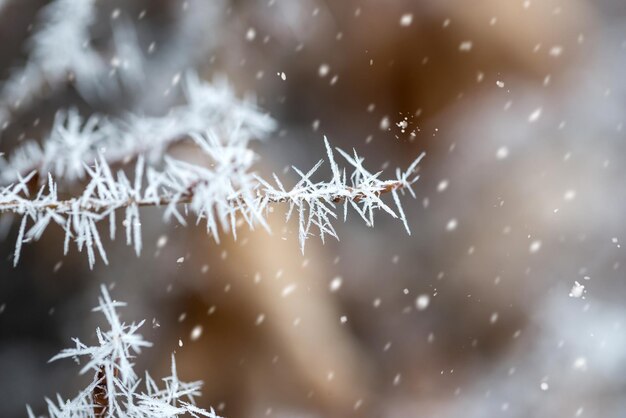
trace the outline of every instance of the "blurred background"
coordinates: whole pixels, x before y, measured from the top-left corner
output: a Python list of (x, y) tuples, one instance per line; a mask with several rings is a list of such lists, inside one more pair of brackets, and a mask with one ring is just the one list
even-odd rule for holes
[[(39, 242), (26, 246), (19, 266), (11, 266), (17, 226), (3, 221), (0, 245), (0, 417), (25, 416), (25, 403), (44, 413), (43, 396), (73, 396), (92, 376), (77, 377), (78, 368), (71, 362), (46, 363), (75, 336), (92, 343), (101, 318), (91, 313), (101, 282), (113, 286), (112, 296), (130, 304), (120, 312), (125, 321), (148, 319), (142, 333), (156, 344), (138, 359), (140, 366), (165, 376), (171, 352), (175, 352), (182, 379), (206, 381), (200, 406), (212, 406), (225, 417), (626, 417), (626, 283), (624, 276), (626, 145), (623, 128), (626, 99), (626, 8), (621, 0), (479, 0), (258, 0), (99, 0), (88, 37), (106, 69), (32, 86), (32, 99), (16, 110), (6, 106), (10, 91), (1, 97), (12, 122), (1, 132), (0, 151), (7, 154), (25, 138), (43, 138), (57, 109), (75, 106), (83, 112), (164, 114), (180, 97), (164, 93), (177, 73), (194, 67), (205, 79), (224, 74), (240, 94), (255, 94), (258, 104), (276, 119), (279, 127), (270, 140), (257, 144), (260, 171), (295, 180), (291, 164), (305, 170), (324, 156), (323, 134), (342, 149), (358, 149), (372, 170), (406, 167), (422, 150), (427, 152), (416, 188), (417, 199), (403, 199), (412, 234), (408, 237), (400, 223), (381, 214), (372, 230), (353, 217), (337, 228), (341, 242), (308, 242), (304, 256), (298, 250), (297, 225), (284, 223), (280, 207), (271, 218), (274, 233), (241, 231), (237, 242), (225, 237), (219, 246), (200, 228), (164, 225), (160, 209), (144, 209), (144, 252), (139, 258), (121, 242), (106, 242), (110, 263), (90, 271), (82, 254), (62, 255), (62, 231), (48, 232)], [(36, 31), (47, 2), (36, 0), (0, 1), (0, 71), (5, 81), (28, 61), (28, 39)], [(116, 88), (108, 88), (111, 70), (128, 75)], [(62, 54), (66, 45), (49, 45), (50, 52)], [(283, 298), (283, 289), (292, 284), (296, 290)]]

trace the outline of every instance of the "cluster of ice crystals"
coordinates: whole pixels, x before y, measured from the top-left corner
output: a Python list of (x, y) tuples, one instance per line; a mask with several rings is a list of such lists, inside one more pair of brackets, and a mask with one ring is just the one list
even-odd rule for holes
[[(46, 399), (49, 418), (145, 418), (164, 417), (173, 418), (183, 415), (199, 417), (219, 418), (212, 409), (208, 411), (194, 405), (194, 397), (199, 396), (202, 382), (198, 381), (189, 383), (178, 380), (175, 360), (172, 355), (171, 375), (163, 379), (164, 388), (160, 388), (147, 371), (143, 383), (134, 370), (134, 360), (144, 347), (150, 347), (151, 343), (147, 341), (137, 332), (144, 322), (126, 324), (120, 321), (116, 309), (126, 304), (112, 300), (106, 288), (102, 285), (99, 306), (93, 310), (103, 313), (110, 328), (107, 332), (97, 328), (98, 345), (88, 346), (74, 338), (75, 348), (65, 349), (49, 361), (67, 358), (77, 359), (87, 358), (79, 374), (94, 373), (93, 381), (73, 399), (65, 400), (58, 394), (56, 400)], [(28, 407), (29, 418), (36, 418), (32, 410)]]
[(263, 138), (274, 129), (275, 122), (267, 115), (260, 112), (251, 100), (240, 100), (235, 96), (231, 87), (222, 78), (210, 83), (200, 80), (194, 72), (188, 72), (183, 85), (186, 101), (184, 105), (172, 108), (166, 115), (158, 117), (128, 115), (120, 120), (113, 120), (100, 115), (93, 115), (85, 121), (75, 109), (58, 112), (50, 134), (41, 145), (34, 141), (27, 141), (7, 159), (0, 158), (0, 182), (7, 183), (17, 180), (19, 174), (25, 175), (34, 170), (40, 173), (51, 173), (57, 181), (72, 182), (85, 178), (86, 166), (103, 156), (111, 164), (123, 162), (137, 155), (145, 155), (149, 162), (155, 163), (161, 160), (170, 146), (192, 134), (210, 131), (220, 136), (235, 135), (240, 139)]
[[(294, 167), (301, 180), (288, 191), (276, 175), (274, 187), (251, 171), (256, 155), (247, 147), (251, 136), (242, 129), (234, 129), (225, 139), (212, 130), (189, 134), (202, 153), (211, 161), (210, 167), (177, 160), (165, 155), (165, 167), (161, 170), (146, 165), (144, 157), (140, 154), (135, 165), (135, 175), (131, 181), (123, 170), (114, 174), (106, 158), (101, 153), (92, 165), (83, 163), (84, 174), (89, 180), (79, 197), (60, 199), (54, 176), (48, 172), (48, 181), (32, 197), (29, 187), (35, 175), (35, 170), (24, 177), (17, 173), (18, 180), (9, 186), (0, 188), (0, 212), (11, 212), (21, 217), (14, 262), (18, 262), (23, 242), (39, 239), (49, 224), (58, 224), (65, 232), (64, 252), (68, 253), (70, 241), (74, 241), (79, 251), (86, 250), (90, 266), (94, 265), (97, 253), (104, 262), (108, 262), (97, 224), (102, 221), (108, 221), (111, 240), (116, 236), (116, 214), (122, 210), (127, 243), (139, 254), (142, 248), (140, 206), (165, 206), (165, 219), (174, 218), (185, 225), (188, 212), (194, 214), (197, 222), (205, 221), (207, 230), (217, 241), (220, 228), (236, 236), (236, 220), (241, 216), (251, 228), (258, 224), (269, 230), (265, 218), (268, 206), (273, 203), (286, 203), (289, 207), (287, 219), (297, 212), (300, 244), (303, 252), (306, 239), (317, 229), (323, 242), (327, 235), (338, 238), (332, 223), (338, 216), (338, 205), (343, 204), (344, 222), (349, 208), (354, 209), (369, 227), (374, 225), (374, 211), (381, 210), (402, 221), (410, 234), (408, 223), (400, 202), (399, 194), (407, 191), (412, 194), (411, 185), (417, 180), (416, 169), (423, 154), (414, 161), (406, 171), (397, 170), (396, 180), (379, 180), (380, 173), (371, 173), (363, 167), (362, 160), (356, 153), (352, 156), (339, 149), (339, 153), (351, 167), (351, 175), (337, 165), (330, 144), (325, 140), (329, 160), (333, 175), (331, 180), (314, 182), (311, 177), (321, 165), (322, 160), (306, 173)], [(395, 209), (384, 203), (381, 197), (385, 192), (392, 195)]]
[[(39, 239), (49, 223), (56, 223), (65, 230), (65, 253), (69, 248), (69, 242), (74, 241), (80, 250), (86, 249), (90, 265), (94, 265), (96, 252), (107, 263), (106, 254), (96, 225), (103, 220), (108, 221), (112, 240), (115, 236), (117, 211), (123, 208), (127, 242), (139, 254), (141, 246), (139, 207), (146, 205), (167, 205), (166, 217), (173, 216), (185, 223), (179, 209), (180, 203), (188, 203), (198, 218), (206, 218), (209, 231), (217, 238), (217, 223), (226, 229), (234, 228), (234, 214), (239, 211), (263, 223), (259, 214), (252, 211), (252, 192), (257, 182), (249, 172), (255, 157), (247, 146), (252, 139), (266, 136), (274, 127), (274, 120), (257, 110), (251, 102), (238, 100), (226, 83), (208, 84), (192, 74), (187, 77), (185, 85), (187, 104), (173, 109), (168, 115), (158, 118), (130, 117), (123, 121), (112, 121), (95, 115), (84, 121), (77, 111), (59, 112), (50, 135), (41, 147), (34, 142), (28, 142), (19, 148), (7, 159), (0, 158), (0, 179), (9, 184), (0, 188), (0, 212), (12, 212), (22, 217), (15, 254), (15, 263), (19, 258), (22, 242)], [(172, 143), (190, 137), (210, 161), (211, 168), (179, 161), (167, 156), (166, 151)], [(63, 199), (59, 197), (57, 182), (66, 185), (87, 179), (87, 184), (79, 196)], [(131, 181), (123, 170), (114, 174), (112, 166), (137, 157), (134, 177)], [(47, 176), (47, 181), (41, 182), (41, 175)]]
[[(261, 186), (261, 194), (265, 202), (286, 202), (289, 206), (287, 220), (291, 217), (295, 211), (298, 215), (300, 245), (303, 252), (307, 238), (311, 235), (312, 228), (317, 228), (323, 243), (326, 235), (339, 239), (331, 222), (338, 218), (339, 204), (343, 204), (343, 219), (346, 220), (349, 207), (357, 212), (366, 224), (370, 227), (374, 225), (374, 213), (378, 210), (383, 210), (393, 217), (401, 219), (408, 234), (410, 234), (408, 223), (400, 202), (399, 194), (407, 191), (415, 198), (411, 185), (419, 178), (416, 174), (417, 166), (425, 154), (421, 154), (405, 171), (396, 170), (396, 180), (379, 180), (381, 172), (373, 173), (364, 168), (362, 158), (354, 151), (352, 156), (340, 149), (336, 149), (350, 167), (349, 175), (345, 169), (341, 169), (335, 160), (333, 151), (326, 137), (325, 142), (328, 160), (332, 170), (332, 179), (328, 181), (313, 182), (312, 177), (322, 164), (322, 159), (306, 173), (293, 166), (293, 170), (301, 177), (299, 181), (291, 190), (286, 190), (278, 177), (274, 176), (276, 187), (258, 177)], [(383, 201), (381, 195), (385, 193), (392, 193), (395, 211)]]
[[(301, 180), (288, 191), (275, 175), (273, 185), (257, 176), (253, 169), (257, 156), (250, 148), (250, 142), (267, 136), (274, 128), (275, 122), (255, 106), (252, 100), (239, 100), (223, 79), (209, 84), (191, 73), (182, 82), (186, 102), (160, 117), (128, 116), (119, 121), (94, 114), (85, 120), (76, 110), (58, 112), (50, 135), (40, 144), (28, 140), (6, 158), (0, 155), (0, 186), (0, 214), (13, 214), (21, 218), (14, 258), (18, 263), (23, 243), (38, 240), (50, 224), (58, 224), (65, 232), (64, 253), (68, 252), (71, 241), (87, 253), (90, 267), (94, 265), (97, 256), (108, 263), (98, 224), (108, 222), (110, 239), (116, 238), (116, 215), (121, 212), (127, 243), (139, 254), (142, 248), (140, 206), (163, 206), (166, 221), (173, 217), (184, 226), (189, 216), (195, 217), (196, 223), (205, 222), (208, 233), (218, 240), (220, 230), (236, 235), (237, 220), (242, 219), (252, 228), (258, 225), (269, 230), (265, 217), (269, 204), (286, 203), (289, 207), (287, 219), (297, 212), (300, 244), (303, 251), (306, 239), (317, 231), (324, 242), (326, 236), (337, 237), (333, 224), (342, 203), (344, 222), (349, 208), (354, 209), (369, 227), (374, 225), (374, 211), (381, 210), (401, 220), (409, 233), (409, 227), (400, 202), (399, 193), (412, 192), (411, 186), (417, 179), (417, 166), (423, 154), (418, 157), (406, 171), (397, 170), (395, 180), (380, 180), (381, 172), (373, 173), (364, 168), (362, 158), (337, 149), (349, 167), (349, 171), (340, 168), (326, 138), (325, 143), (332, 174), (330, 181), (314, 181), (313, 176), (322, 164), (322, 160), (306, 173), (293, 166)], [(173, 143), (182, 141), (192, 142), (204, 163), (194, 163), (178, 160), (167, 154)], [(81, 192), (64, 198), (68, 186), (84, 185)], [(135, 170), (115, 171), (115, 167), (133, 162)], [(383, 202), (382, 194), (391, 193), (394, 208)]]

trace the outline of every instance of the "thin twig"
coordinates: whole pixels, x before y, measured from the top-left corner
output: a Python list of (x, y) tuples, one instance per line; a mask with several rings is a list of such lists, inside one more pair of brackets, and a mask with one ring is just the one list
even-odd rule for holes
[[(109, 402), (108, 403), (107, 384), (108, 386), (106, 370), (104, 366), (100, 366), (96, 374), (95, 378), (98, 383), (94, 387), (92, 392), (92, 396), (94, 415), (97, 418), (103, 418), (107, 415)], [(114, 369), (114, 376), (117, 377), (117, 369)]]

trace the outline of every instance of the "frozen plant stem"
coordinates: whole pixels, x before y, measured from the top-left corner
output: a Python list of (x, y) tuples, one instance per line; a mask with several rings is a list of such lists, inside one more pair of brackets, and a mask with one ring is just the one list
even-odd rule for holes
[[(18, 263), (23, 243), (37, 241), (52, 222), (65, 231), (64, 253), (68, 252), (70, 243), (74, 241), (79, 251), (86, 250), (90, 267), (95, 264), (96, 254), (108, 263), (98, 224), (107, 221), (111, 240), (116, 236), (116, 216), (121, 211), (127, 244), (139, 255), (142, 248), (140, 208), (147, 206), (163, 207), (165, 220), (173, 218), (185, 226), (190, 215), (206, 225), (207, 232), (219, 243), (220, 232), (227, 231), (236, 238), (238, 222), (242, 219), (251, 228), (260, 226), (269, 231), (266, 215), (270, 205), (280, 203), (288, 205), (287, 218), (297, 217), (299, 243), (302, 252), (308, 238), (317, 232), (323, 243), (326, 236), (338, 237), (333, 225), (342, 212), (345, 222), (349, 209), (357, 213), (368, 226), (374, 226), (374, 213), (381, 210), (402, 221), (408, 234), (410, 229), (400, 201), (400, 194), (408, 193), (415, 197), (411, 187), (418, 178), (417, 171), (423, 153), (405, 170), (397, 169), (393, 179), (380, 180), (381, 172), (370, 172), (363, 165), (363, 160), (355, 151), (351, 154), (332, 148), (325, 137), (324, 142), (332, 176), (327, 182), (313, 179), (324, 160), (320, 161), (306, 173), (292, 166), (300, 180), (288, 190), (275, 174), (271, 183), (259, 177), (253, 170), (258, 157), (250, 146), (250, 141), (268, 136), (275, 126), (274, 121), (255, 107), (253, 103), (237, 99), (226, 83), (209, 84), (189, 73), (183, 86), (186, 102), (161, 117), (128, 116), (121, 121), (95, 116), (83, 120), (77, 111), (59, 111), (49, 137), (40, 144), (28, 140), (7, 158), (0, 157), (0, 213), (21, 216), (13, 262)], [(174, 159), (168, 152), (171, 145), (181, 140), (192, 142), (204, 164), (198, 164)], [(134, 161), (134, 176), (129, 177), (124, 171), (113, 172), (112, 165)], [(80, 184), (85, 186), (71, 198), (59, 197), (59, 183), (66, 190), (73, 190)], [(340, 167), (335, 160), (335, 151), (343, 158), (346, 167)], [(389, 205), (382, 200), (384, 193), (392, 196), (393, 204)]]
[[(74, 338), (75, 348), (64, 349), (50, 360), (87, 358), (82, 367), (80, 375), (91, 371), (94, 375), (91, 383), (73, 399), (65, 400), (58, 394), (56, 401), (46, 399), (49, 418), (118, 418), (177, 417), (183, 415), (197, 417), (218, 418), (213, 409), (207, 410), (195, 406), (194, 398), (200, 395), (201, 381), (187, 383), (178, 379), (175, 360), (172, 355), (171, 375), (163, 379), (164, 388), (160, 388), (146, 371), (144, 379), (140, 379), (134, 369), (135, 357), (141, 353), (141, 349), (152, 345), (137, 332), (144, 322), (127, 324), (120, 320), (116, 309), (127, 304), (112, 300), (105, 286), (101, 286), (101, 294), (98, 307), (93, 309), (103, 313), (109, 325), (109, 330), (95, 329), (99, 345), (89, 346)], [(29, 418), (35, 418), (33, 411), (27, 406)], [(140, 387), (141, 383), (146, 388), (142, 391)]]
[[(194, 140), (208, 151), (215, 162), (212, 168), (204, 167), (169, 159), (165, 171), (144, 168), (144, 159), (140, 157), (135, 168), (135, 177), (132, 183), (122, 171), (115, 177), (104, 158), (85, 171), (91, 179), (80, 196), (68, 200), (58, 199), (57, 186), (52, 177), (48, 174), (48, 185), (42, 187), (34, 198), (29, 197), (28, 185), (33, 173), (11, 186), (0, 190), (0, 212), (10, 212), (22, 216), (15, 253), (14, 262), (19, 260), (22, 243), (39, 238), (51, 221), (65, 229), (65, 253), (71, 240), (75, 241), (79, 250), (86, 248), (90, 265), (94, 264), (96, 250), (104, 262), (108, 262), (96, 223), (108, 219), (111, 239), (115, 237), (116, 222), (115, 215), (118, 210), (124, 210), (124, 222), (128, 245), (133, 244), (137, 255), (141, 250), (141, 226), (139, 208), (145, 206), (164, 206), (166, 218), (174, 217), (182, 224), (186, 224), (185, 215), (191, 211), (200, 220), (206, 221), (207, 230), (215, 239), (219, 240), (219, 229), (230, 231), (236, 238), (236, 219), (241, 216), (251, 228), (258, 224), (269, 230), (264, 215), (270, 204), (283, 203), (289, 206), (287, 220), (297, 211), (299, 228), (299, 239), (302, 252), (313, 227), (317, 229), (323, 242), (325, 235), (338, 238), (331, 221), (338, 218), (337, 205), (344, 204), (343, 217), (345, 222), (349, 207), (356, 211), (369, 227), (374, 225), (374, 211), (381, 209), (404, 223), (406, 230), (411, 233), (397, 193), (413, 193), (411, 187), (418, 178), (415, 172), (423, 154), (418, 157), (405, 172), (398, 170), (396, 180), (378, 180), (380, 173), (373, 174), (364, 169), (361, 158), (338, 151), (354, 169), (348, 180), (345, 169), (340, 170), (327, 139), (325, 143), (333, 175), (330, 181), (314, 182), (311, 178), (321, 165), (321, 161), (305, 174), (294, 167), (301, 179), (292, 189), (286, 190), (281, 181), (274, 175), (277, 186), (273, 186), (249, 171), (253, 160), (246, 148), (221, 147), (215, 137), (208, 135), (193, 135)], [(391, 193), (396, 207), (395, 211), (381, 200), (381, 195)], [(29, 219), (34, 223), (27, 231), (26, 226)]]

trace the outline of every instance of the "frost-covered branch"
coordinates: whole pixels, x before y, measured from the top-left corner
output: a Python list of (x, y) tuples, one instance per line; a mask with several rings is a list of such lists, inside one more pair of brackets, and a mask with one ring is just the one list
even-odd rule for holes
[[(115, 175), (103, 157), (91, 167), (84, 166), (90, 180), (80, 196), (68, 199), (59, 199), (58, 188), (52, 176), (48, 175), (48, 183), (33, 197), (29, 197), (28, 185), (34, 172), (9, 187), (0, 188), (0, 212), (10, 212), (22, 217), (18, 235), (14, 261), (18, 262), (23, 242), (39, 239), (50, 223), (55, 223), (65, 230), (65, 254), (69, 249), (69, 243), (74, 240), (79, 250), (86, 249), (90, 265), (94, 265), (96, 251), (104, 262), (108, 262), (97, 224), (103, 221), (108, 222), (111, 240), (116, 236), (116, 212), (123, 209), (127, 244), (132, 245), (138, 255), (142, 249), (140, 206), (164, 206), (166, 219), (175, 218), (182, 224), (186, 224), (186, 215), (190, 212), (195, 215), (197, 222), (205, 221), (207, 232), (219, 241), (219, 229), (229, 231), (236, 237), (236, 221), (241, 216), (252, 229), (258, 224), (269, 230), (265, 218), (268, 206), (273, 203), (286, 203), (289, 207), (287, 218), (298, 212), (300, 245), (302, 249), (313, 228), (317, 229), (322, 240), (328, 235), (338, 238), (331, 221), (338, 218), (339, 205), (343, 204), (343, 216), (346, 220), (348, 208), (354, 209), (363, 219), (368, 226), (373, 226), (375, 210), (381, 209), (393, 216), (402, 219), (408, 232), (408, 226), (397, 192), (409, 191), (412, 195), (411, 185), (417, 180), (416, 169), (422, 155), (405, 171), (398, 170), (396, 180), (379, 180), (380, 173), (372, 174), (362, 166), (362, 159), (338, 150), (353, 169), (351, 175), (339, 168), (329, 144), (325, 141), (333, 176), (332, 180), (315, 182), (311, 178), (321, 165), (321, 161), (305, 174), (294, 167), (302, 179), (288, 191), (275, 175), (275, 187), (251, 171), (255, 154), (234, 136), (228, 144), (223, 144), (219, 138), (209, 132), (202, 135), (192, 135), (193, 140), (212, 162), (210, 168), (168, 158), (163, 172), (144, 165), (144, 159), (140, 157), (135, 167), (135, 174), (132, 182), (122, 170)], [(382, 201), (383, 193), (392, 193), (395, 210)]]
[[(289, 206), (287, 220), (291, 217), (295, 210), (298, 214), (300, 248), (304, 251), (305, 242), (311, 234), (311, 229), (316, 227), (323, 243), (326, 235), (339, 239), (331, 222), (338, 217), (338, 204), (343, 202), (343, 218), (346, 222), (349, 207), (357, 212), (368, 226), (374, 227), (374, 211), (383, 210), (393, 217), (401, 219), (404, 224), (406, 231), (410, 234), (409, 226), (400, 201), (398, 193), (408, 192), (415, 198), (411, 185), (420, 177), (416, 174), (419, 163), (425, 154), (420, 154), (406, 170), (396, 169), (396, 180), (382, 180), (378, 178), (383, 172), (371, 173), (362, 166), (363, 160), (354, 150), (353, 157), (337, 147), (336, 151), (346, 160), (350, 168), (350, 175), (336, 163), (333, 152), (327, 139), (324, 139), (328, 159), (332, 172), (332, 179), (328, 181), (313, 182), (312, 177), (322, 164), (322, 159), (308, 172), (304, 173), (296, 167), (292, 167), (300, 177), (300, 181), (290, 190), (286, 190), (278, 177), (274, 175), (275, 187), (257, 177), (261, 185), (263, 199), (272, 202), (286, 202)], [(392, 193), (396, 212), (380, 198), (383, 193)]]
[[(141, 353), (141, 349), (153, 345), (137, 333), (144, 322), (126, 324), (121, 322), (116, 309), (127, 304), (112, 300), (105, 286), (102, 286), (98, 306), (93, 310), (103, 313), (110, 329), (106, 331), (97, 328), (98, 346), (88, 346), (74, 338), (75, 348), (65, 349), (49, 361), (69, 358), (76, 359), (87, 358), (79, 374), (91, 372), (94, 376), (92, 382), (73, 399), (65, 400), (58, 394), (56, 400), (46, 399), (49, 418), (144, 418), (163, 417), (174, 418), (180, 415), (189, 415), (195, 417), (219, 418), (212, 409), (208, 411), (194, 406), (194, 397), (200, 396), (201, 381), (185, 383), (178, 379), (175, 360), (172, 354), (171, 375), (163, 379), (164, 388), (160, 388), (147, 372), (143, 380), (144, 391), (140, 390), (141, 381), (134, 369), (135, 357)], [(27, 406), (29, 418), (35, 418), (33, 411)]]
[[(330, 181), (314, 180), (322, 160), (306, 173), (293, 166), (299, 180), (292, 188), (285, 188), (276, 175), (271, 182), (258, 177), (253, 168), (258, 156), (250, 148), (251, 141), (269, 136), (276, 123), (257, 108), (253, 100), (239, 100), (224, 80), (207, 83), (191, 73), (174, 76), (173, 86), (182, 85), (184, 102), (162, 116), (128, 115), (118, 119), (93, 114), (85, 120), (75, 109), (58, 111), (49, 135), (40, 142), (26, 140), (6, 158), (0, 152), (0, 214), (20, 218), (14, 260), (17, 264), (24, 243), (38, 240), (50, 225), (57, 224), (64, 232), (64, 254), (72, 242), (88, 255), (89, 265), (93, 267), (97, 255), (108, 264), (100, 224), (108, 224), (110, 239), (115, 239), (120, 214), (127, 243), (139, 254), (142, 248), (140, 208), (146, 206), (163, 206), (165, 220), (173, 218), (183, 225), (191, 218), (197, 223), (204, 222), (209, 234), (219, 241), (220, 231), (226, 231), (236, 237), (238, 221), (242, 220), (252, 228), (259, 226), (269, 230), (266, 216), (270, 204), (282, 203), (288, 206), (287, 218), (297, 217), (301, 250), (309, 237), (318, 233), (323, 242), (327, 236), (338, 238), (333, 223), (338, 217), (346, 220), (348, 209), (356, 211), (369, 227), (374, 225), (374, 212), (382, 210), (403, 222), (408, 233), (409, 227), (398, 195), (407, 191), (412, 194), (411, 186), (417, 178), (417, 165), (422, 155), (405, 171), (397, 170), (395, 178), (383, 181), (380, 173), (367, 172), (360, 157), (336, 150), (347, 163), (347, 169), (340, 168), (327, 141), (326, 150), (332, 174)], [(31, 40), (28, 63), (6, 82), (0, 94), (0, 104), (19, 108), (45, 84), (53, 86), (70, 74), (82, 95), (99, 94), (94, 88), (114, 92), (125, 77), (135, 86), (143, 76), (142, 56), (131, 27), (112, 18), (114, 45), (116, 64), (113, 72), (108, 58), (90, 44), (89, 30), (96, 18), (95, 0), (86, 0), (78, 5), (72, 0), (54, 0), (43, 9), (38, 27)], [(173, 145), (182, 141), (191, 142), (199, 151), (194, 163), (175, 159), (169, 152)], [(394, 202), (384, 203), (383, 194), (390, 194)]]
[[(303, 252), (306, 239), (317, 231), (323, 242), (328, 235), (337, 238), (333, 223), (343, 213), (344, 222), (349, 208), (354, 209), (369, 227), (374, 225), (374, 212), (380, 209), (402, 220), (407, 231), (409, 227), (400, 202), (399, 193), (412, 192), (420, 157), (405, 171), (397, 170), (395, 179), (380, 180), (381, 173), (372, 173), (365, 169), (361, 157), (336, 150), (348, 165), (348, 170), (339, 167), (329, 144), (324, 140), (333, 177), (327, 182), (312, 179), (322, 164), (322, 160), (306, 173), (293, 166), (300, 180), (288, 190), (275, 175), (272, 183), (260, 178), (253, 170), (257, 156), (250, 148), (250, 142), (268, 135), (274, 129), (274, 120), (258, 110), (251, 100), (238, 100), (225, 82), (207, 83), (188, 73), (183, 84), (186, 102), (161, 117), (128, 116), (121, 121), (91, 115), (85, 122), (76, 110), (58, 114), (50, 135), (40, 144), (29, 140), (6, 159), (0, 157), (0, 182), (9, 185), (0, 187), (0, 213), (16, 215), (21, 218), (13, 262), (18, 263), (23, 243), (38, 240), (50, 224), (57, 224), (65, 231), (64, 253), (68, 253), (70, 243), (74, 241), (79, 251), (86, 250), (90, 266), (94, 265), (97, 254), (108, 263), (98, 224), (108, 223), (110, 239), (115, 239), (117, 226), (116, 217), (121, 211), (127, 243), (139, 254), (142, 248), (140, 210), (144, 206), (162, 206), (166, 220), (174, 218), (184, 226), (189, 216), (195, 217), (196, 223), (205, 222), (208, 233), (219, 241), (220, 230), (236, 235), (237, 220), (242, 219), (252, 228), (259, 225), (268, 230), (266, 215), (269, 204), (284, 203), (288, 205), (287, 219), (297, 213), (300, 245)], [(174, 159), (168, 152), (172, 144), (182, 140), (192, 142), (202, 163), (193, 163)], [(124, 171), (115, 171), (117, 166), (130, 167), (134, 162), (134, 175), (130, 176)], [(384, 193), (392, 194), (393, 206), (388, 205), (381, 198)], [(70, 193), (82, 183), (82, 192)]]

